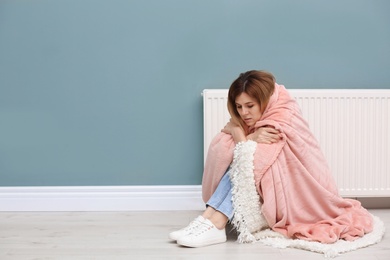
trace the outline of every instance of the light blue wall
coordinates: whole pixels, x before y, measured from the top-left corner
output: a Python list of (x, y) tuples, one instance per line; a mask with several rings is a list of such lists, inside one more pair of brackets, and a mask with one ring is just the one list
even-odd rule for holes
[(335, 0), (327, 1), (297, 0), (293, 1), (225, 0), (127, 0), (52, 0), (22, 1), (2, 0), (0, 4), (0, 186), (49, 185), (165, 185), (200, 184), (203, 165), (202, 102), (201, 91), (205, 88), (228, 88), (232, 81), (240, 72), (251, 69), (265, 69), (274, 73), (278, 81), (290, 88), (390, 88), (390, 1)]

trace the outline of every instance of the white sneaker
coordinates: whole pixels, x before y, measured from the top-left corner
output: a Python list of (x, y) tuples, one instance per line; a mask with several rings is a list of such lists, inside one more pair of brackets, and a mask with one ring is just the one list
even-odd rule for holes
[(181, 237), (185, 236), (189, 234), (206, 220), (203, 216), (202, 217), (201, 215), (196, 218), (186, 227), (176, 231), (172, 232), (169, 234), (169, 238), (173, 240), (177, 240)]
[(186, 236), (181, 237), (176, 241), (180, 245), (190, 247), (201, 247), (226, 242), (227, 238), (226, 235), (225, 228), (221, 230), (215, 227), (215, 226), (210, 220), (206, 219), (200, 226), (191, 233)]

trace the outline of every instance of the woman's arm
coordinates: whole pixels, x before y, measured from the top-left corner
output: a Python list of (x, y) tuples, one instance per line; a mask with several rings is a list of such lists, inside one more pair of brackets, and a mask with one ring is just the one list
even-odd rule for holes
[(225, 126), (221, 131), (222, 132), (232, 135), (233, 139), (236, 143), (243, 141), (252, 140), (257, 142), (258, 143), (270, 144), (278, 142), (281, 138), (280, 131), (275, 129), (271, 126), (266, 126), (258, 128), (255, 132), (246, 136), (244, 131), (240, 125), (236, 123), (231, 119)]
[(246, 137), (248, 140), (252, 140), (257, 142), (258, 143), (262, 143), (269, 144), (278, 142), (281, 138), (280, 131), (270, 126), (266, 126), (258, 128), (254, 133), (253, 133), (249, 135)]
[(232, 118), (225, 126), (221, 131), (222, 132), (232, 135), (232, 137), (234, 141), (236, 144), (240, 142), (248, 140), (247, 139), (247, 138), (244, 131), (240, 125), (233, 122)]

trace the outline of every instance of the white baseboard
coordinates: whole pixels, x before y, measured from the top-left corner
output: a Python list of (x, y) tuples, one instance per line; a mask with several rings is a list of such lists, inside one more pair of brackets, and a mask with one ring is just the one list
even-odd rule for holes
[(0, 187), (0, 211), (143, 211), (186, 210), (203, 210), (205, 207), (201, 197), (201, 185), (183, 185), (181, 186), (79, 186), (27, 187)]

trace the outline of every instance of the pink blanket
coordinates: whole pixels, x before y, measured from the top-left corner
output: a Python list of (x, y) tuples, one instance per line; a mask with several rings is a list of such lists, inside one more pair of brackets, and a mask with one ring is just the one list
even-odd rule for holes
[[(345, 199), (339, 196), (337, 187), (325, 159), (315, 138), (311, 132), (307, 123), (304, 119), (296, 102), (282, 85), (276, 85), (274, 93), (261, 119), (252, 130), (265, 125), (273, 126), (281, 131), (283, 139), (275, 144), (258, 144), (254, 156), (254, 177), (257, 189), (262, 201), (262, 213), (271, 228), (289, 238), (295, 238), (326, 243), (334, 243), (339, 239), (354, 240), (373, 230), (372, 216), (357, 200)], [(220, 180), (232, 161), (235, 144), (230, 135), (219, 133), (213, 140), (210, 145), (204, 171), (202, 187), (203, 199), (206, 202), (215, 190)]]

